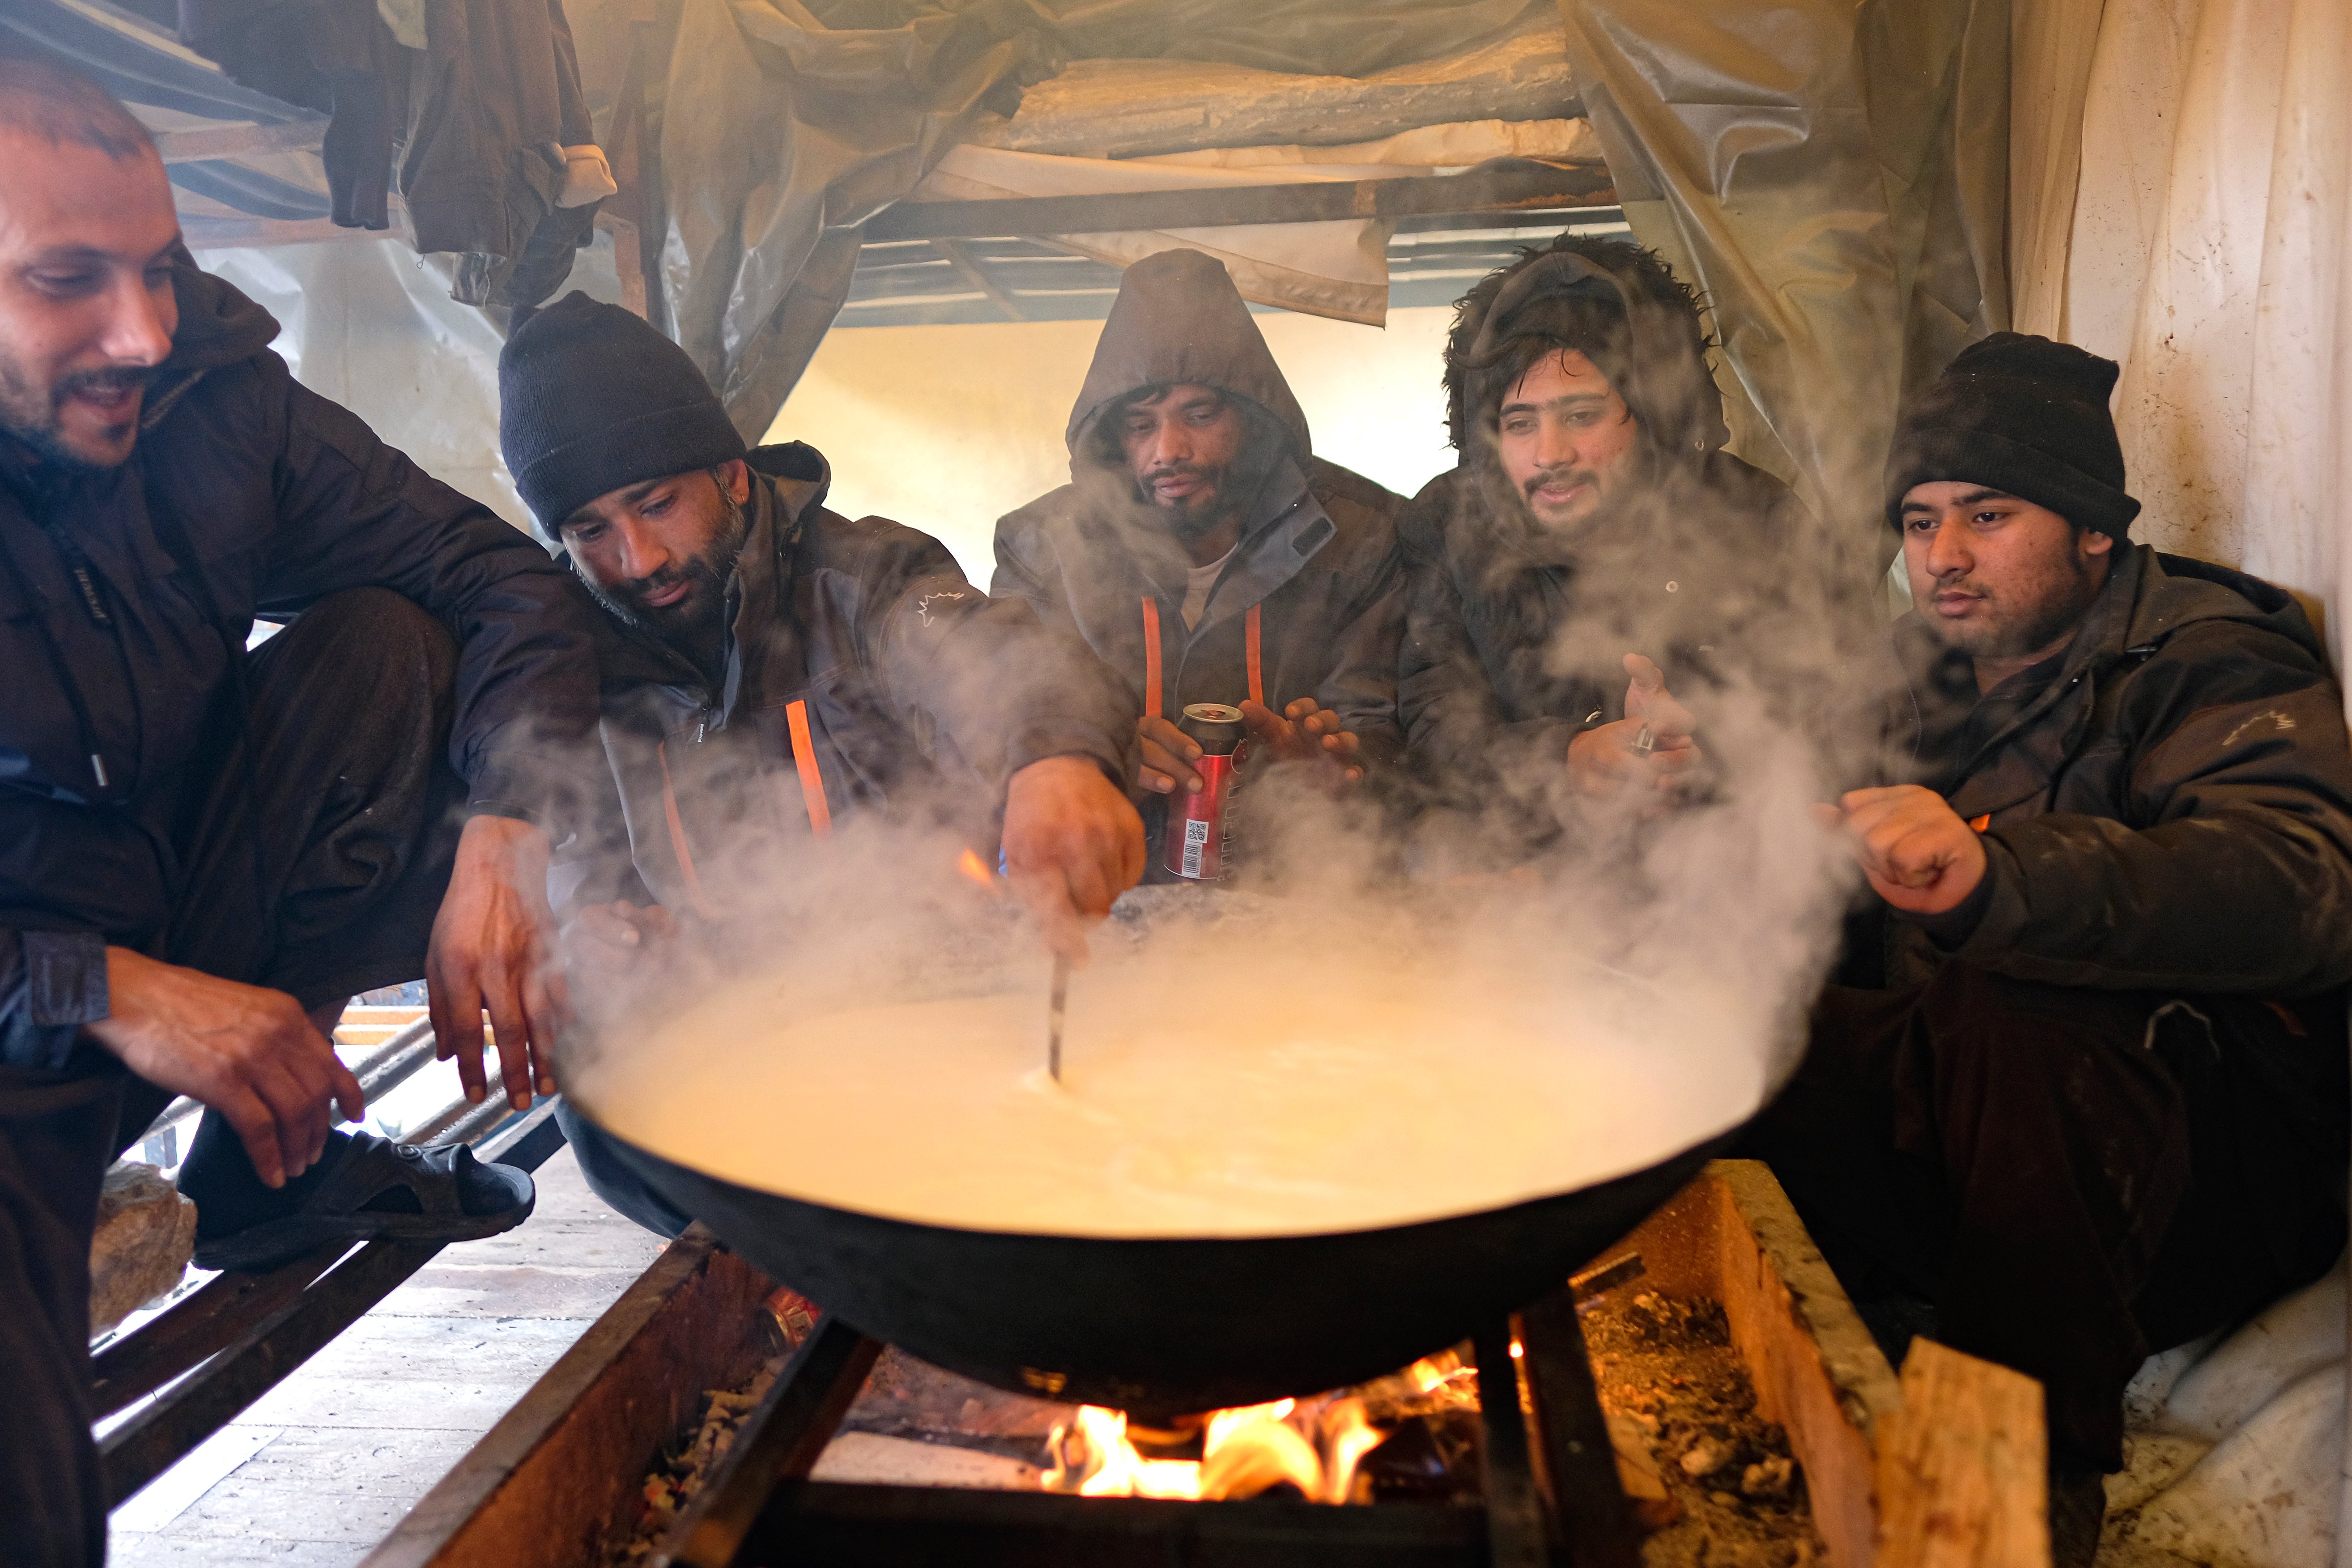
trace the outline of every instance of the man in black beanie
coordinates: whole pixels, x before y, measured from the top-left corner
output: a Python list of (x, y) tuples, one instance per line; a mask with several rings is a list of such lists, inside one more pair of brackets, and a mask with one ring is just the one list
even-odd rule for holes
[[(824, 508), (830, 473), (823, 456), (799, 442), (749, 450), (683, 349), (627, 311), (574, 292), (518, 329), (500, 355), (501, 444), (520, 493), (603, 610), (603, 735), (618, 798), (611, 822), (556, 869), (576, 962), (615, 973), (652, 962), (684, 935), (713, 935), (732, 915), (769, 913), (806, 846), (878, 821), (949, 829), (1003, 867), (1058, 950), (1069, 955), (1142, 868), (1142, 826), (1125, 792), (1136, 742), (1125, 696), (1077, 639), (1044, 629), (1025, 605), (981, 595), (939, 541), (880, 517), (851, 521)], [(562, 1114), (590, 1183), (618, 1209), (670, 1236), (689, 1220), (623, 1165), (602, 1133), (564, 1107)]]
[(2121, 1394), (2145, 1357), (2242, 1318), (2326, 1269), (2343, 1246), (2347, 1105), (2346, 983), (2352, 980), (2352, 769), (2340, 693), (2315, 631), (2287, 593), (2245, 574), (2128, 542), (2136, 513), (2107, 402), (2117, 367), (2075, 347), (2003, 332), (1964, 351), (1901, 423), (1886, 474), (1886, 518), (1899, 531), (1916, 608), (1895, 629), (1917, 714), (1910, 784), (1854, 791), (1822, 813), (1848, 837), (1879, 908), (1878, 941), (1820, 1001), (1808, 1061), (1759, 1125), (1757, 1140), (1840, 1272), (1882, 1324), (1906, 1311), (1920, 1332), (2040, 1377), (2047, 1387), (2059, 1560), (2088, 1562), (2100, 1509), (2095, 1476), (2121, 1467)]

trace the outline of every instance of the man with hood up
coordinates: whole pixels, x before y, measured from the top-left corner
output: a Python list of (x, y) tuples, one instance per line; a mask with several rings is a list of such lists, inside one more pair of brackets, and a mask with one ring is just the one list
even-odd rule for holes
[(1786, 613), (1788, 583), (1768, 599), (1759, 585), (1790, 574), (1759, 570), (1790, 541), (1803, 513), (1785, 486), (1721, 449), (1727, 436), (1696, 299), (1656, 255), (1623, 241), (1563, 237), (1482, 280), (1459, 304), (1444, 370), (1457, 467), (1423, 488), (1401, 525), (1409, 597), (1398, 697), (1414, 776), (1428, 803), (1481, 817), (1507, 858), (1550, 842), (1580, 801), (1682, 791), (1701, 762), (1689, 715), (1669, 691), (1757, 656), (1759, 619)]
[(2033, 1374), (2047, 1389), (2057, 1562), (2090, 1563), (2103, 1505), (2097, 1475), (2121, 1467), (2122, 1393), (2146, 1356), (2240, 1320), (2327, 1268), (2346, 1241), (2347, 982), (2352, 980), (2352, 750), (2322, 642), (2291, 595), (2247, 574), (2128, 542), (2137, 512), (2108, 405), (2117, 366), (2069, 345), (2003, 332), (1963, 351), (1899, 426), (1884, 492), (1916, 605), (1895, 628), (1916, 720), (1915, 784), (1854, 791), (1820, 812), (1847, 835), (1882, 913), (1881, 985), (1824, 992), (1805, 1061), (1754, 1135), (1865, 1313)]
[[(509, 1097), (524, 1104), (546, 1078), (560, 996), (541, 974), (545, 863), (568, 816), (549, 756), (592, 739), (595, 698), (589, 625), (543, 551), (488, 511), (423, 474), (347, 411), (305, 390), (269, 348), (278, 323), (234, 289), (197, 269), (181, 242), (167, 172), (142, 125), (93, 83), (47, 65), (0, 58), (0, 1382), (12, 1400), (0, 1444), (0, 1559), (53, 1568), (103, 1560), (109, 1496), (91, 1436), (89, 1266), (103, 1172), (177, 1092), (207, 1105), (179, 1180), (196, 1205), (198, 1264), (242, 1269), (372, 1235), (443, 1242), (509, 1229), (530, 1213), (533, 1184), (521, 1171), (331, 1131), (334, 1109), (356, 1118), (362, 1095), (326, 1034), (353, 993), (427, 975), (437, 1037), (481, 1097), (482, 1009), (493, 1012)], [(249, 656), (257, 613), (292, 623)]]
[(1150, 850), (1147, 880), (1173, 880), (1160, 850), (1171, 792), (1201, 787), (1191, 763), (1202, 753), (1175, 726), (1186, 705), (1208, 702), (1241, 707), (1255, 750), (1276, 760), (1314, 760), (1353, 779), (1400, 753), (1393, 715), (1395, 648), (1402, 613), (1393, 531), (1402, 499), (1313, 453), (1307, 420), (1223, 264), (1197, 251), (1175, 248), (1129, 267), (1067, 426), (1072, 481), (999, 521), (991, 595), (1024, 600), (1048, 626), (1074, 628), (1125, 685), (1144, 754), (1140, 781)]
[[(1117, 685), (1075, 638), (1043, 628), (1023, 604), (992, 602), (971, 587), (947, 549), (933, 538), (878, 516), (852, 521), (825, 507), (831, 475), (824, 457), (801, 442), (748, 449), (702, 374), (682, 349), (635, 315), (574, 292), (515, 331), (500, 355), (501, 447), (520, 491), (598, 605), (604, 742), (614, 799), (554, 870), (575, 963), (614, 976), (635, 970), (658, 984), (677, 969), (681, 938), (705, 957), (749, 931), (766, 958), (794, 940), (774, 917), (841, 920), (837, 907), (778, 909), (807, 888), (832, 903), (828, 868), (853, 867), (865, 891), (915, 845), (954, 839), (1004, 868), (1059, 952), (1082, 953), (1083, 929), (1140, 874), (1142, 827), (1125, 794), (1134, 734)], [(691, 1221), (629, 1168), (606, 1135), (564, 1103), (558, 1110), (590, 1184), (625, 1215), (673, 1237)], [(819, 847), (889, 824), (910, 830), (876, 858), (827, 858)]]

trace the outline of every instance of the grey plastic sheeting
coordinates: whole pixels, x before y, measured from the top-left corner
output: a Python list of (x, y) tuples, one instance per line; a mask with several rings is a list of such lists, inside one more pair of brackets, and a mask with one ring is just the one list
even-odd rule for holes
[(1635, 234), (1704, 292), (1713, 310), (1734, 450), (1786, 479), (1856, 552), (1855, 570), (1874, 574), (1894, 544), (1880, 511), (1881, 474), (1899, 399), (1936, 374), (1966, 342), (2010, 325), (2004, 249), (2008, 184), (2010, 0), (1559, 0), (1578, 85)]
[(1550, 0), (686, 0), (670, 63), (660, 142), (667, 213), (660, 277), (674, 334), (712, 377), (740, 429), (764, 431), (846, 298), (859, 245), (856, 226), (906, 194), (986, 110), (1010, 115), (1022, 89), (1079, 58), (1193, 59), (1297, 74), (1358, 76), (1454, 52), (1506, 31)]

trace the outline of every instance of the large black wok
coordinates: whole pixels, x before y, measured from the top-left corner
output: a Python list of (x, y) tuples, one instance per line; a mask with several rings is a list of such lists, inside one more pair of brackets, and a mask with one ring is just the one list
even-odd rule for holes
[(1123, 1408), (1147, 1418), (1250, 1404), (1362, 1382), (1458, 1341), (1537, 1298), (1635, 1226), (1731, 1140), (1728, 1132), (1643, 1171), (1574, 1192), (1473, 1215), (1359, 1233), (1274, 1238), (1113, 1239), (980, 1232), (882, 1218), (757, 1191), (712, 1178), (615, 1139), (619, 1156), (680, 1207), (699, 1218), (745, 1258), (860, 1330), (933, 1363), (1005, 1389)]

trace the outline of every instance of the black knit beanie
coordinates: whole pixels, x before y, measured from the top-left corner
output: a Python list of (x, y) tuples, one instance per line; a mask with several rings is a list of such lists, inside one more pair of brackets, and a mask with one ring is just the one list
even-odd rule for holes
[(551, 542), (564, 519), (600, 495), (646, 479), (710, 468), (747, 455), (745, 444), (701, 372), (683, 349), (632, 312), (576, 291), (533, 315), (509, 337), (499, 357), (500, 446), (520, 493)]
[(2003, 331), (1962, 350), (1898, 425), (1886, 470), (1885, 517), (1899, 531), (1904, 497), (1917, 483), (1949, 480), (1983, 485), (2050, 510), (2074, 525), (2124, 540), (2141, 503), (2125, 492), (2126, 469), (2107, 399), (2119, 374), (2116, 363), (2045, 338)]

